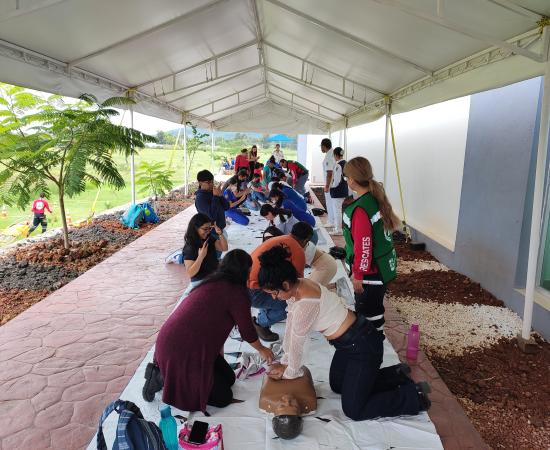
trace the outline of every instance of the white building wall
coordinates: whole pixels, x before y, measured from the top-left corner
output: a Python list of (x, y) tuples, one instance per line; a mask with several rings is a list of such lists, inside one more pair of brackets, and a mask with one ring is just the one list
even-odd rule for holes
[[(454, 250), (457, 230), (470, 104), (470, 97), (464, 97), (406, 113), (393, 116), (393, 120), (399, 166), (403, 190), (407, 223), (450, 250)], [(382, 182), (383, 175), (385, 117), (375, 122), (349, 129), (347, 133), (348, 148), (347, 159), (357, 156), (367, 157), (373, 166), (375, 178)], [(322, 136), (308, 136), (308, 166), (310, 170), (310, 182), (315, 183), (322, 183), (322, 172), (319, 146)], [(396, 212), (402, 217), (394, 157), (390, 147), (388, 158), (388, 179), (386, 183), (386, 190)], [(343, 145), (342, 133), (332, 133), (333, 146)]]

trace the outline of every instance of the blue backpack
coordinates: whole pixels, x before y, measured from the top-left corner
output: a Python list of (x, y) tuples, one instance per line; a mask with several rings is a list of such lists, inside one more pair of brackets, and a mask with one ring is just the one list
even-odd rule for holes
[(121, 222), (126, 226), (130, 228), (137, 229), (139, 228), (139, 224), (143, 222), (154, 223), (158, 223), (159, 219), (157, 215), (154, 210), (149, 203), (144, 203), (131, 205), (121, 218)]
[(110, 413), (114, 410), (119, 414), (115, 440), (111, 450), (167, 450), (162, 435), (161, 431), (156, 424), (145, 420), (139, 408), (132, 402), (119, 399), (109, 404), (103, 413), (100, 419), (97, 435), (97, 450), (107, 450), (107, 446), (105, 440), (102, 427), (103, 423)]

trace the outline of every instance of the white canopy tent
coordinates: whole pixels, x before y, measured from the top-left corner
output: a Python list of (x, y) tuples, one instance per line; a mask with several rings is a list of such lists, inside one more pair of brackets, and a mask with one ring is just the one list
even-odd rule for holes
[[(398, 113), (544, 74), (550, 75), (548, 62), (550, 1), (544, 0), (272, 0), (8, 0), (0, 3), (0, 81), (69, 96), (91, 93), (102, 99), (114, 95), (129, 94), (138, 101), (133, 110), (179, 123), (187, 121), (217, 130), (323, 134), (374, 120), (389, 112)], [(541, 121), (528, 274), (524, 337), (528, 337), (540, 239), (546, 147), (548, 140), (549, 82), (545, 84)]]

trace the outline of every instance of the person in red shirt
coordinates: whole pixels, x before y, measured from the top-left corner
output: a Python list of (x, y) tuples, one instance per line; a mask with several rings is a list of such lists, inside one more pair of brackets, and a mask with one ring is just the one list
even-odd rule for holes
[(245, 169), (249, 172), (249, 167), (248, 150), (245, 148), (241, 150), (241, 154), (240, 154), (236, 157), (235, 162), (234, 169), (236, 174), (238, 174), (240, 169)]
[(302, 165), (298, 162), (289, 160), (281, 159), (280, 164), (283, 168), (289, 171), (292, 177), (292, 187), (298, 192), (302, 195), (305, 195), (305, 184), (309, 177), (309, 173), (307, 169)]
[(32, 207), (32, 211), (34, 215), (33, 222), (32, 226), (31, 226), (27, 235), (28, 236), (41, 224), (43, 234), (47, 228), (47, 219), (45, 213), (45, 209), (51, 214), (52, 212), (46, 199), (45, 198), (45, 193), (41, 192), (39, 198), (39, 199), (34, 200)]

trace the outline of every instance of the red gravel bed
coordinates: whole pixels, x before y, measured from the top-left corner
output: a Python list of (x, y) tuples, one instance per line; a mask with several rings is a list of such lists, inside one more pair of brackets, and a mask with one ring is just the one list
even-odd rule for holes
[(550, 344), (537, 337), (539, 351), (535, 354), (526, 354), (520, 350), (515, 339), (511, 340), (503, 339), (493, 346), (485, 349), (472, 349), (461, 356), (441, 357), (431, 355), (430, 360), (449, 388), (460, 400), (468, 415), (487, 443), (494, 449), (548, 449), (550, 444)]
[(398, 237), (397, 239), (395, 235), (400, 233), (394, 233), (394, 246), (396, 250), (397, 254), (400, 259), (410, 261), (414, 260), (431, 261), (438, 261), (429, 252), (421, 250), (414, 250), (410, 248), (409, 244), (400, 241)]
[(458, 303), (466, 305), (481, 304), (493, 306), (504, 306), (503, 302), (497, 299), (490, 293), (482, 288), (479, 283), (474, 282), (467, 277), (451, 270), (447, 271), (424, 270), (407, 274), (400, 274), (389, 286), (389, 293), (395, 297), (414, 297), (419, 299), (441, 303)]
[(50, 293), (46, 290), (38, 290), (40, 291), (11, 289), (9, 290), (0, 290), (0, 325), (3, 325), (34, 304), (41, 300)]

